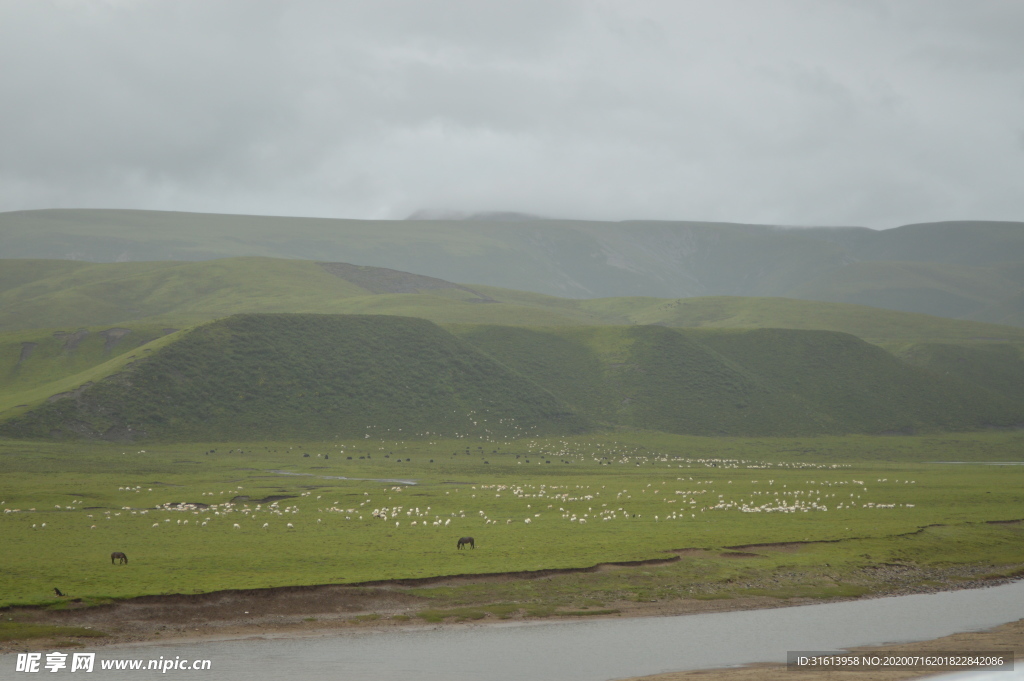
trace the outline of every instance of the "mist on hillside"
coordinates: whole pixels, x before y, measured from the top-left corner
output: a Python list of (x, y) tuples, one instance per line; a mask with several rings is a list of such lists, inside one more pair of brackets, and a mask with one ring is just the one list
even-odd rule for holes
[[(295, 259), (385, 268), (467, 285), (485, 285), (575, 299), (639, 296), (671, 299), (714, 296), (780, 297), (855, 304), (969, 320), (1024, 326), (1024, 223), (969, 221), (908, 225), (884, 231), (856, 228), (785, 229), (769, 225), (668, 221), (603, 222), (553, 219), (516, 213), (456, 214), (423, 213), (395, 221), (339, 220), (143, 211), (50, 210), (0, 213), (0, 247), (6, 258), (71, 260), (81, 262), (203, 261), (244, 256)], [(3, 266), (13, 272), (19, 265), (11, 261)]]

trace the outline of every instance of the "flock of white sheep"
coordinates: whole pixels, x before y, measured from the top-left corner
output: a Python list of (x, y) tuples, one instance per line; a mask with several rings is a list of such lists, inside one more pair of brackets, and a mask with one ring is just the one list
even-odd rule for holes
[[(388, 503), (374, 507), (369, 492), (363, 492), (359, 504), (322, 501), (324, 493), (306, 501), (314, 492), (301, 492), (296, 503), (281, 505), (282, 498), (262, 502), (240, 497), (242, 486), (215, 492), (202, 492), (200, 496), (227, 499), (208, 503), (166, 502), (144, 510), (125, 505), (118, 511), (106, 510), (99, 514), (106, 522), (124, 516), (163, 515), (152, 527), (205, 527), (218, 521), (230, 522), (234, 531), (251, 527), (266, 530), (278, 527), (293, 531), (315, 506), (317, 527), (332, 515), (347, 521), (392, 521), (395, 527), (438, 528), (482, 522), (485, 526), (520, 522), (528, 526), (543, 518), (583, 525), (589, 522), (694, 520), (704, 513), (734, 511), (745, 513), (784, 514), (872, 509), (915, 508), (915, 504), (884, 497), (865, 498), (869, 488), (860, 480), (805, 481), (801, 489), (790, 489), (774, 480), (733, 480), (696, 479), (692, 476), (634, 488), (610, 490), (578, 484), (473, 484), (461, 493), (463, 501), (452, 504), (451, 494), (460, 495), (459, 489), (448, 490), (434, 501), (449, 507), (442, 511), (389, 501), (405, 489), (399, 485), (384, 488)], [(672, 457), (621, 447), (583, 447), (565, 440), (541, 450), (540, 443), (529, 441), (526, 448), (543, 461), (586, 456), (598, 462), (631, 463), (666, 462), (679, 467), (727, 470), (784, 468), (833, 470), (847, 466), (836, 464), (769, 463), (740, 459), (688, 458)], [(118, 492), (137, 494), (154, 491), (139, 485), (119, 486)], [(912, 480), (890, 482), (880, 477), (878, 484), (888, 490), (895, 484), (912, 485)], [(503, 495), (523, 503), (518, 513), (505, 501), (498, 501)], [(469, 513), (457, 507), (468, 503), (484, 507)], [(77, 510), (82, 502), (76, 500), (56, 510)], [(483, 498), (492, 495), (498, 504), (483, 504)], [(19, 513), (21, 509), (4, 508), (4, 514)], [(32, 529), (46, 529), (46, 523), (37, 523)], [(336, 489), (331, 495), (353, 494)], [(661, 503), (670, 507), (660, 512)]]

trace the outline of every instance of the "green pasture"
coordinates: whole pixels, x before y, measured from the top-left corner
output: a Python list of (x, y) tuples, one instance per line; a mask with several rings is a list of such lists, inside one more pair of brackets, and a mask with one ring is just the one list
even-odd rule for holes
[[(645, 433), (490, 441), (475, 439), (397, 441), (368, 433), (363, 439), (331, 442), (156, 445), (68, 444), (6, 441), (0, 444), (0, 605), (56, 603), (53, 587), (87, 602), (131, 596), (537, 570), (673, 557), (672, 549), (710, 549), (716, 555), (685, 557), (660, 574), (689, 580), (743, 570), (719, 554), (727, 547), (780, 542), (846, 540), (819, 546), (801, 558), (780, 554), (771, 565), (862, 564), (901, 558), (920, 564), (983, 563), (994, 571), (1024, 562), (1018, 526), (985, 523), (1024, 518), (1024, 466), (982, 464), (1024, 460), (1024, 436), (1015, 432), (907, 438), (868, 437), (780, 439), (700, 438)], [(475, 536), (477, 549), (456, 551), (456, 539)], [(129, 565), (110, 565), (112, 551), (126, 552)], [(673, 580), (655, 580), (663, 592)]]

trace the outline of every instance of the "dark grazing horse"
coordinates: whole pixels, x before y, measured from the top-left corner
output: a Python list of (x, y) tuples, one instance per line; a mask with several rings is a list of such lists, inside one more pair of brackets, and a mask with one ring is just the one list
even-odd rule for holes
[(457, 549), (462, 549), (465, 545), (469, 545), (469, 547), (475, 549), (475, 542), (473, 537), (463, 537), (458, 540), (457, 545)]
[(128, 562), (127, 556), (122, 552), (113, 552), (111, 555), (111, 560), (112, 564), (115, 564), (115, 561), (121, 564), (127, 564)]

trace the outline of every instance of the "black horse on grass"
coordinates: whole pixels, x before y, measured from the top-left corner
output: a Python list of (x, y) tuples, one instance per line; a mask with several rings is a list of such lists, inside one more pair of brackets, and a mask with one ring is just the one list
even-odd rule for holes
[(466, 545), (475, 550), (475, 542), (473, 537), (463, 537), (458, 540), (457, 545), (457, 549), (462, 549)]
[(122, 552), (113, 552), (111, 555), (111, 561), (114, 565), (116, 561), (120, 564), (127, 564), (128, 562), (127, 556)]

